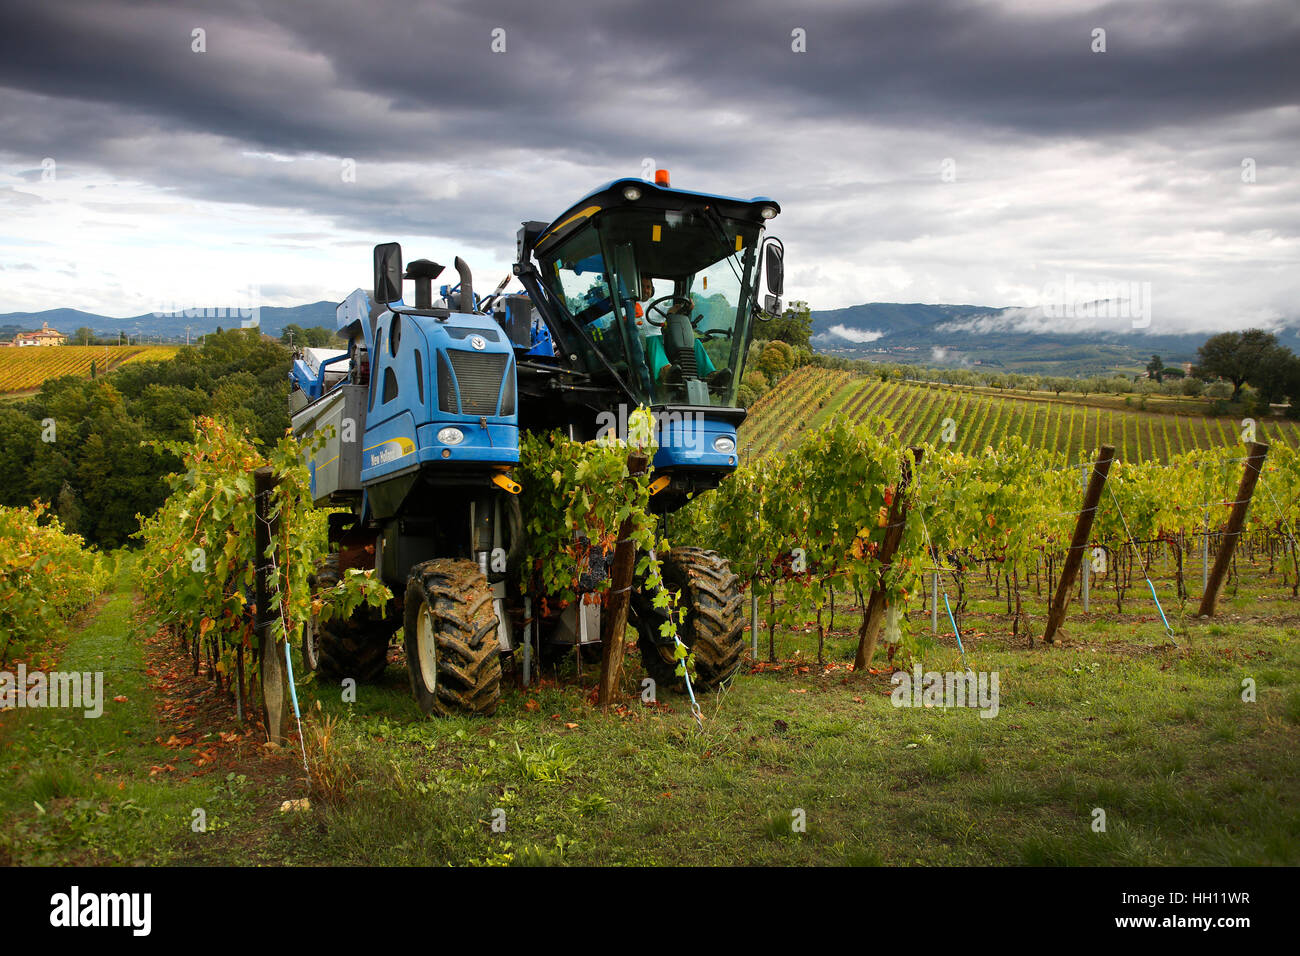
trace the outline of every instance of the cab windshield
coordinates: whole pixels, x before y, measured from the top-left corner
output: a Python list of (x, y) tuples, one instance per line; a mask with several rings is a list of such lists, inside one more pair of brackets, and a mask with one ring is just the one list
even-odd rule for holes
[[(544, 281), (640, 401), (652, 405), (675, 404), (733, 406), (741, 377), (752, 302), (759, 225), (724, 218), (703, 205), (695, 209), (669, 210), (621, 207), (595, 215), (592, 221), (540, 259)], [(594, 355), (586, 355), (586, 366), (594, 372), (601, 366)]]

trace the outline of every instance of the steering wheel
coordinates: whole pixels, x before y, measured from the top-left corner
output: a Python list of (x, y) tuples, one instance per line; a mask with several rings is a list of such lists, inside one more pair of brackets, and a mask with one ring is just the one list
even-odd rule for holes
[[(690, 311), (694, 308), (694, 302), (690, 297), (670, 294), (658, 298), (647, 304), (644, 309), (644, 317), (652, 326), (661, 327), (667, 321), (668, 311), (662, 304), (668, 302), (684, 303), (687, 308), (687, 313), (688, 320)], [(664, 317), (659, 321), (655, 321), (652, 314), (658, 310)], [(698, 323), (698, 318), (690, 321), (693, 327)]]

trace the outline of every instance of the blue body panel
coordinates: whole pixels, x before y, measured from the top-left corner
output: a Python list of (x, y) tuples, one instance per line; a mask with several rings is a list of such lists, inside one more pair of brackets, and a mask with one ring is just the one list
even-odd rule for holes
[[(515, 386), (514, 351), (499, 325), (490, 316), (454, 313), (447, 319), (385, 311), (375, 324), (375, 341), (369, 344), (371, 364), (366, 426), (362, 450), (361, 483), (367, 487), (425, 463), (436, 467), (438, 462), (479, 463), (495, 466), (519, 463), (517, 411), (500, 414)], [(443, 410), (440, 406), (438, 355), (454, 353), (463, 352), (477, 357), (501, 355), (505, 361), (496, 399), (496, 413), (483, 416)], [(461, 428), (466, 440), (450, 446), (437, 442), (436, 433), (446, 425)], [(400, 324), (396, 354), (390, 344), (394, 323)], [(483, 348), (474, 349), (473, 342), (480, 341)], [(449, 407), (458, 407), (453, 396)], [(369, 335), (369, 322), (362, 323)]]
[(352, 324), (357, 323), (363, 331), (366, 343), (368, 348), (373, 345), (369, 324), (367, 320), (371, 304), (370, 296), (363, 289), (355, 289), (336, 309), (336, 331), (346, 335), (346, 331)]
[[(706, 412), (701, 419), (692, 417), (684, 420), (662, 420), (658, 432), (659, 447), (656, 452), (653, 463), (655, 470), (699, 466), (734, 470), (738, 462), (738, 453), (735, 445), (737, 432), (733, 424), (709, 419)], [(730, 452), (714, 451), (713, 443), (717, 438), (726, 436), (732, 440), (733, 447)]]
[(323, 384), (327, 367), (349, 360), (346, 354), (328, 359), (322, 363), (318, 371), (314, 372), (308, 364), (303, 359), (294, 359), (291, 368), (290, 377), (306, 395), (309, 403), (323, 396), (324, 390)]
[[(516, 425), (490, 422), (485, 428), (475, 419), (468, 423), (462, 417), (453, 420), (437, 421), (420, 427), (418, 431), (419, 458), (421, 462), (441, 461), (458, 462), (476, 461), (515, 464), (519, 463), (518, 431)], [(452, 424), (465, 434), (464, 442), (454, 445), (445, 445), (437, 441), (437, 431)], [(449, 455), (444, 458), (441, 452), (448, 449)]]
[(417, 463), (416, 420), (410, 411), (403, 410), (380, 425), (372, 425), (366, 429), (362, 451), (361, 481), (366, 485), (406, 470)]
[(555, 351), (552, 336), (545, 324), (540, 322), (534, 325), (532, 332), (532, 346), (524, 353), (528, 356), (535, 356), (554, 357)]

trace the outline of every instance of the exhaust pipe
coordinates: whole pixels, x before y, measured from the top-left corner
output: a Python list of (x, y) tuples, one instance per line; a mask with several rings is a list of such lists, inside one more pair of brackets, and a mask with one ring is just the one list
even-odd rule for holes
[(460, 280), (460, 290), (459, 294), (460, 310), (464, 312), (475, 312), (471, 270), (468, 266), (458, 255), (455, 260), (454, 265)]

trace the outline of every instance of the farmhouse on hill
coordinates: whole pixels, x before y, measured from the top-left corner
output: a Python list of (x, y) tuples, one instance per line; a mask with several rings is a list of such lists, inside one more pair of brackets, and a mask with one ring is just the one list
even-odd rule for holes
[(66, 344), (68, 336), (63, 333), (50, 329), (46, 321), (40, 330), (32, 332), (18, 332), (7, 345), (14, 347), (45, 346), (54, 346)]

